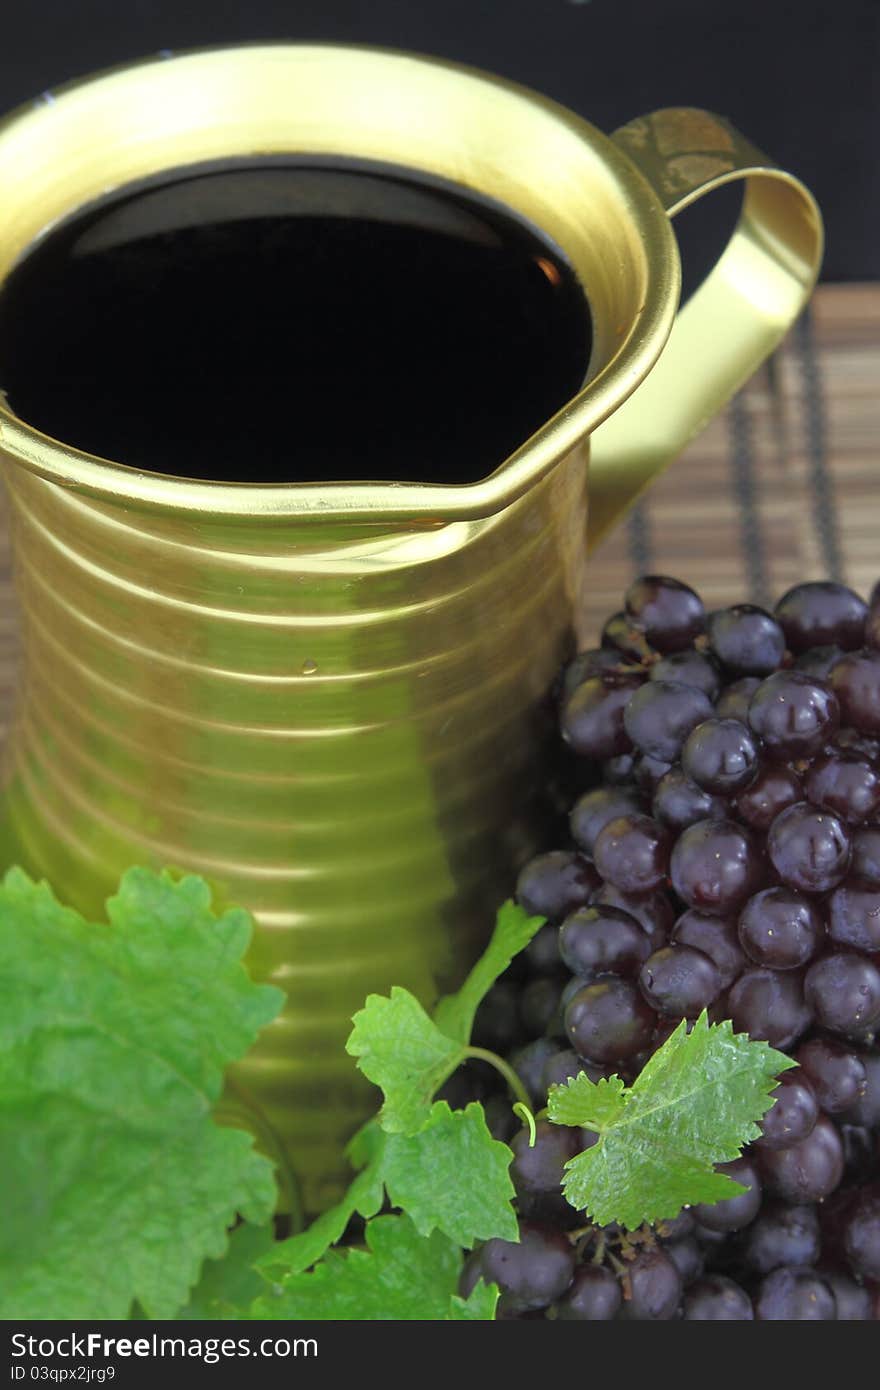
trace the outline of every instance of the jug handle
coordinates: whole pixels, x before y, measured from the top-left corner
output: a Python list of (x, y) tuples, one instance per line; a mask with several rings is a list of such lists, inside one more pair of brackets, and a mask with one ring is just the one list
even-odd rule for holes
[(696, 108), (670, 108), (630, 121), (611, 136), (651, 184), (670, 217), (703, 195), (733, 180), (747, 180), (740, 218), (726, 249), (701, 286), (678, 314), (660, 358), (644, 380), (591, 436), (588, 541), (591, 550), (616, 520), (729, 399), (777, 345), (804, 306), (818, 274), (823, 242), (821, 217), (812, 195), (797, 179), (777, 167), (721, 117)]

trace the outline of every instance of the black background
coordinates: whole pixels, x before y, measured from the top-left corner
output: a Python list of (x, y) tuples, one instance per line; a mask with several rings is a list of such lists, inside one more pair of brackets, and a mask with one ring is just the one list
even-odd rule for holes
[(485, 67), (553, 95), (607, 131), (637, 114), (664, 105), (704, 105), (728, 116), (761, 147), (807, 182), (822, 206), (829, 238), (823, 278), (850, 280), (880, 277), (880, 173), (877, 169), (880, 105), (880, 0), (568, 0), (0, 0), (0, 108), (7, 108), (73, 76), (158, 50), (261, 38), (324, 39), (409, 48)]

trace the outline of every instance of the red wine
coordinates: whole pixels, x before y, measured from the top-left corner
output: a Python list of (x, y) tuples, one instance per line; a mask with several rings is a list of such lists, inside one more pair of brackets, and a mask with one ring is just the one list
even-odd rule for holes
[(53, 438), (120, 463), (172, 475), (227, 481), (415, 480), (461, 484), (488, 475), (579, 389), (586, 376), (591, 343), (589, 309), (579, 282), (557, 248), (507, 210), (448, 185), (373, 166), (275, 161), (186, 169), (170, 180), (130, 186), (86, 208), (49, 231), (12, 270), (0, 292), (0, 385), (16, 415)]

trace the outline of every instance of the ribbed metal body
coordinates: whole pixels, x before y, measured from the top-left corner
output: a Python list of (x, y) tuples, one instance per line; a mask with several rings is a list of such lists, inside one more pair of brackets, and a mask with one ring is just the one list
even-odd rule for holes
[(343, 1049), (352, 1016), (368, 992), (405, 984), (427, 1003), (462, 972), (512, 882), (513, 865), (534, 833), (529, 804), (549, 685), (568, 641), (585, 552), (586, 456), (576, 450), (521, 502), (484, 521), (380, 529), (304, 521), (180, 516), (91, 500), (16, 468), (7, 469), (26, 653), (15, 726), (7, 751), (10, 823), (19, 858), (84, 910), (96, 914), (128, 864), (175, 865), (207, 875), (223, 898), (249, 907), (258, 923), (250, 958), (253, 972), (286, 990), (288, 1005), (237, 1075), (238, 1092), (251, 1095), (287, 1148), (309, 1208), (325, 1204), (339, 1176), (342, 1141), (364, 1117), (372, 1098)]
[[(258, 918), (251, 968), (285, 988), (289, 1004), (233, 1079), (238, 1100), (261, 1111), (287, 1148), (311, 1209), (331, 1199), (342, 1167), (341, 1144), (376, 1098), (342, 1050), (351, 1015), (369, 991), (409, 985), (426, 1001), (463, 974), (536, 831), (530, 804), (550, 715), (545, 697), (571, 635), (587, 550), (768, 354), (799, 312), (817, 274), (822, 226), (811, 195), (716, 116), (678, 107), (631, 122), (611, 139), (549, 100), (486, 74), (397, 52), (276, 43), (158, 57), (49, 93), (0, 121), (0, 282), (49, 227), (115, 189), (210, 161), (282, 155), (379, 161), (491, 198), (544, 232), (567, 259), (590, 301), (593, 353), (583, 388), (495, 471), (470, 484), (322, 483), (320, 462), (304, 483), (257, 486), (144, 472), (47, 437), (13, 413), (0, 390), (0, 456), (10, 490), (26, 657), (2, 794), (9, 853), (48, 878), (61, 896), (93, 914), (132, 862), (199, 871)], [(741, 219), (717, 267), (677, 317), (680, 266), (669, 216), (709, 190), (739, 177), (747, 181)], [(297, 458), (295, 409), (279, 449)], [(592, 452), (588, 516), (586, 440)], [(352, 409), (342, 381), (338, 410)], [(248, 410), (230, 391), (229, 411)]]

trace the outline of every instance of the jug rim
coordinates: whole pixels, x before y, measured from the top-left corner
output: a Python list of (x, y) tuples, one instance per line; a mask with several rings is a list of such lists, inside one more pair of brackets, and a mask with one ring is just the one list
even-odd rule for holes
[[(248, 94), (266, 102), (255, 114), (256, 128), (279, 118), (278, 93), (296, 75), (312, 100), (335, 63), (336, 99), (348, 101), (353, 122), (363, 91), (351, 92), (352, 74), (377, 92), (397, 84), (412, 98), (446, 101), (467, 89), (466, 115), (479, 114), (498, 159), (487, 158), (488, 188), (468, 169), (456, 180), (464, 189), (484, 193), (520, 211), (514, 198), (503, 196), (512, 184), (500, 162), (509, 139), (534, 116), (537, 135), (557, 142), (551, 153), (570, 160), (555, 185), (571, 191), (570, 226), (587, 193), (573, 188), (581, 150), (584, 175), (593, 178), (604, 213), (605, 256), (614, 292), (632, 299), (628, 320), (596, 333), (590, 370), (580, 391), (486, 477), (467, 483), (354, 481), (263, 483), (200, 480), (150, 471), (85, 452), (48, 435), (13, 414), (0, 390), (0, 451), (47, 481), (98, 499), (150, 510), (283, 520), (417, 523), (427, 526), (492, 516), (516, 501), (588, 437), (635, 390), (657, 360), (671, 331), (681, 290), (677, 243), (658, 195), (622, 149), (589, 122), (547, 96), (478, 68), (414, 52), (368, 45), (299, 43), (280, 40), (166, 51), (72, 80), (13, 110), (0, 120), (0, 186), (9, 187), (7, 165), (17, 172), (31, 215), (45, 207), (13, 253), (0, 226), (0, 281), (43, 234), (94, 198), (138, 180), (102, 167), (102, 158), (117, 152), (106, 140), (107, 109), (112, 106), (141, 158), (138, 120), (156, 119), (155, 100), (161, 91), (165, 143), (174, 142), (178, 129), (165, 130), (176, 114), (183, 122), (198, 82), (207, 93), (205, 125), (195, 128), (204, 144), (220, 114), (224, 80), (257, 71), (255, 64), (290, 60), (290, 70)], [(69, 179), (50, 193), (48, 171), (64, 149), (62, 122), (66, 119), (82, 154), (84, 133), (93, 138), (79, 184)], [(141, 177), (207, 162), (217, 150), (206, 145), (203, 158), (144, 164)], [(423, 166), (398, 157), (387, 161), (418, 172)], [(324, 149), (319, 136), (314, 151), (334, 155), (345, 151)], [(624, 287), (626, 253), (633, 284)], [(252, 154), (290, 152), (282, 145)], [(586, 292), (577, 257), (569, 257)], [(182, 143), (188, 152), (199, 147), (190, 138)], [(587, 248), (586, 226), (580, 226), (581, 243)], [(511, 164), (522, 153), (510, 146)]]

